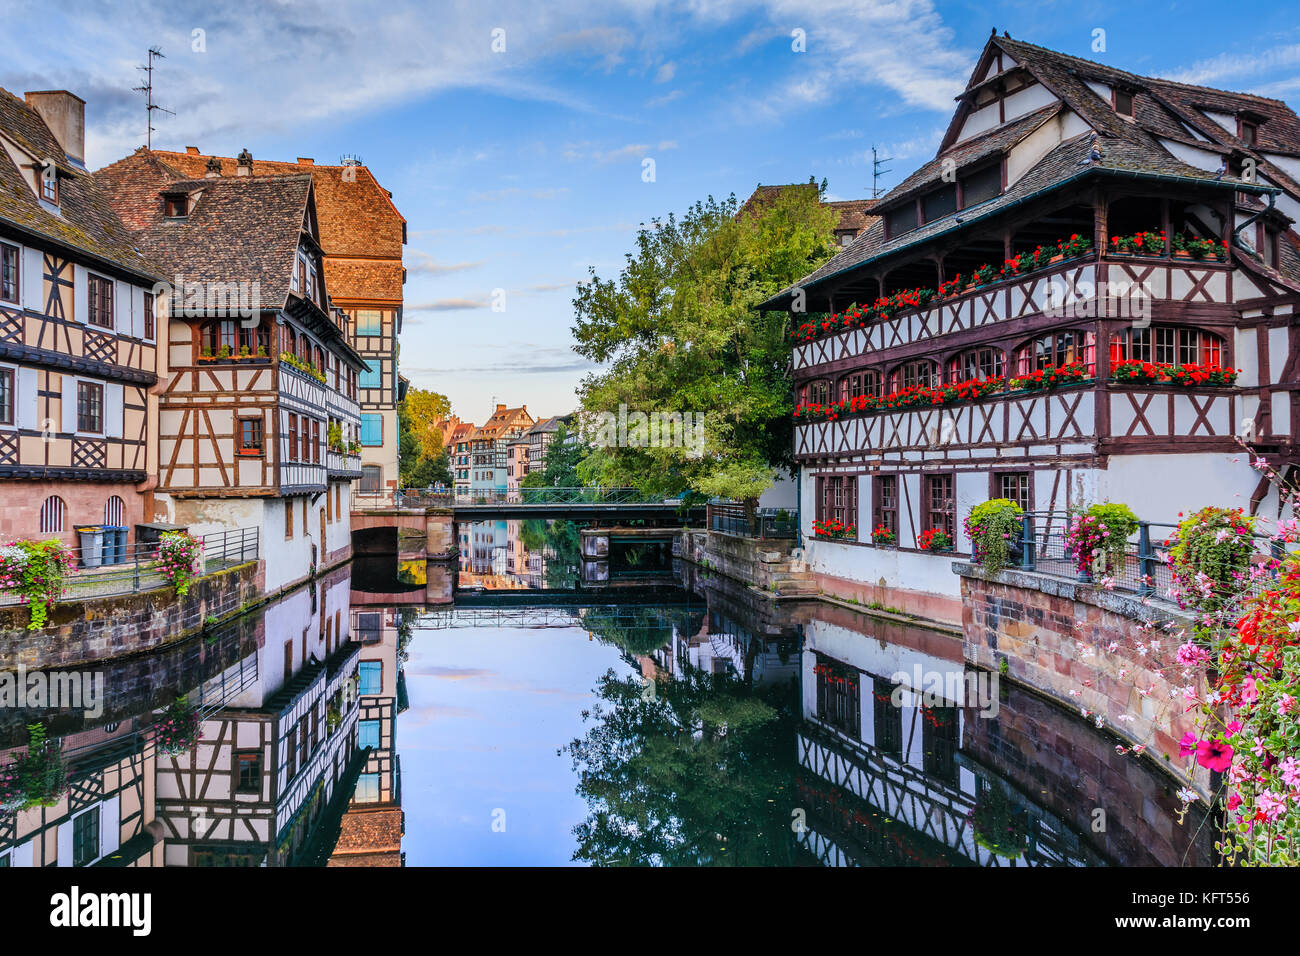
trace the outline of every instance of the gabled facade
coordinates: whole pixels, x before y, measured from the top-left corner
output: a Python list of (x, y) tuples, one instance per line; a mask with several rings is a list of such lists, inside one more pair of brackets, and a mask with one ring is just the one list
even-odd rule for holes
[(472, 423), (464, 422), (456, 425), (449, 437), (445, 437), (445, 443), (449, 450), (451, 458), (450, 462), (454, 483), (454, 491), (457, 496), (468, 495), (471, 487), (472, 445), (472, 437), (476, 430)]
[(162, 388), (158, 438), (159, 458), (158, 512), (196, 533), (254, 527), (260, 528), (269, 591), (283, 587), (350, 556), (350, 487), (362, 477), (359, 378), (365, 363), (352, 346), (348, 317), (330, 301), (311, 176), (254, 176), (246, 153), (243, 176), (184, 179), (143, 149), (98, 173), (126, 222), (136, 228), (136, 241), (166, 268), (172, 288), (166, 302), (167, 380)]
[(133, 237), (116, 215), (101, 184), (84, 167), (84, 101), (65, 91), (27, 93), (25, 102), (0, 89), (0, 477), (6, 484), (0, 507), (0, 536), (57, 539), (73, 545), (78, 524), (126, 527), (153, 520), (153, 492), (157, 479), (156, 437), (159, 375), (166, 358), (160, 355), (152, 289), (161, 276), (159, 266), (138, 251)]
[[(381, 186), (369, 168), (352, 159), (338, 165), (319, 165), (304, 156), (295, 162), (252, 160), (249, 172), (255, 176), (311, 176), (314, 185), (320, 229), (318, 239), (325, 258), (324, 272), (334, 304), (348, 315), (353, 345), (366, 363), (360, 378), (362, 468), (367, 486), (390, 491), (398, 485), (398, 436), (397, 407), (403, 389), (398, 371), (398, 337), (401, 331), (405, 272), (401, 259), (406, 239), (406, 222), (396, 208), (390, 192)], [(197, 179), (211, 173), (221, 177), (239, 176), (239, 158), (209, 156), (192, 146), (181, 152), (155, 150), (153, 156), (188, 178)]]
[(534, 422), (525, 405), (517, 408), (509, 408), (504, 404), (498, 404), (493, 414), (486, 423), (475, 431), (471, 439), (471, 470), (470, 493), (477, 496), (505, 495), (508, 491), (507, 466), (507, 455), (508, 443), (525, 432)]
[[(920, 549), (925, 532), (943, 529), (959, 554), (971, 550), (961, 522), (972, 506), (991, 497), (1010, 497), (1028, 510), (1061, 511), (1077, 503), (1124, 500), (1146, 521), (1174, 522), (1178, 512), (1214, 504), (1277, 512), (1277, 497), (1238, 453), (1237, 436), (1284, 474), (1296, 464), (1297, 305), (1300, 301), (1300, 184), (1300, 118), (1280, 101), (1142, 77), (995, 35), (980, 57), (936, 157), (875, 203), (876, 220), (850, 247), (765, 305), (793, 311), (797, 459), (801, 467), (801, 512), (811, 566), (829, 577), (945, 596), (926, 613), (958, 619), (961, 607), (950, 554), (932, 555)], [(857, 530), (848, 543), (813, 538), (813, 521), (839, 519)], [(897, 546), (873, 547), (872, 529), (882, 525), (897, 535)], [(1150, 379), (1141, 363), (1164, 368)]]

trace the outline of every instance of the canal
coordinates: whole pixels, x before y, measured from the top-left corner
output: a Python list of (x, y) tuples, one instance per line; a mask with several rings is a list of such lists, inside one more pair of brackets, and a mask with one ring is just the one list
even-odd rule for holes
[[(581, 584), (576, 529), (563, 523), (486, 522), (463, 531), (460, 569), (399, 567), (392, 558), (357, 561), (261, 609), (166, 651), (102, 667), (103, 700), (82, 710), (33, 706), (3, 711), (3, 745), (20, 754), (34, 723), (53, 739), (69, 786), (41, 806), (0, 810), (0, 866), (47, 865), (631, 865), (1200, 866), (1212, 861), (1211, 827), (1193, 813), (1180, 823), (1174, 783), (1154, 766), (1116, 751), (1114, 740), (1077, 716), (992, 675), (966, 669), (959, 636), (822, 602), (770, 602), (727, 579), (678, 562), (657, 546), (619, 556), (609, 581), (595, 589)], [(160, 748), (156, 730), (169, 717), (195, 733)]]

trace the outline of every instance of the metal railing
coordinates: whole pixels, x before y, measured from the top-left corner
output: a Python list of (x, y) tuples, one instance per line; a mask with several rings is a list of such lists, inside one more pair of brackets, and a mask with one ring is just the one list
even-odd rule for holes
[(706, 526), (709, 530), (739, 536), (761, 538), (781, 538), (788, 539), (797, 537), (797, 521), (792, 513), (783, 509), (748, 507), (742, 502), (709, 502), (706, 511)]
[(677, 500), (643, 495), (636, 488), (581, 487), (573, 488), (536, 487), (504, 492), (494, 491), (457, 491), (446, 488), (407, 489), (370, 491), (354, 490), (352, 494), (352, 507), (357, 510), (395, 508), (462, 507), (504, 505), (615, 504), (677, 504)]
[[(1169, 544), (1177, 525), (1139, 520), (1137, 531), (1111, 553), (1103, 556), (1096, 566), (1082, 570), (1068, 546), (1068, 534), (1074, 514), (1060, 511), (1024, 512), (1019, 537), (1013, 541), (1008, 563), (1009, 568), (1096, 583), (1140, 595), (1168, 599), (1174, 583), (1169, 558)], [(1257, 532), (1254, 537), (1260, 561), (1285, 557), (1285, 545)], [(1252, 580), (1243, 590), (1246, 594), (1256, 593), (1274, 583), (1274, 575), (1266, 574)]]
[[(159, 542), (145, 542), (103, 548), (98, 554), (98, 563), (86, 567), (86, 555), (80, 547), (73, 549), (81, 566), (67, 578), (59, 602), (69, 602), (137, 593), (169, 586), (169, 582), (158, 572), (156, 566)], [(205, 534), (199, 538), (202, 544), (200, 577), (244, 563), (257, 560), (260, 553), (260, 528), (243, 528)], [(17, 591), (0, 591), (0, 606), (11, 606), (23, 603)]]

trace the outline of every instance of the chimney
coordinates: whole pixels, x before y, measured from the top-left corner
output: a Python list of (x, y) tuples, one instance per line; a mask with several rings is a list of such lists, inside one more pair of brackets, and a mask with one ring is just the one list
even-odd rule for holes
[(208, 159), (206, 165), (204, 178), (220, 178), (222, 174), (221, 160), (214, 156)]
[(314, 166), (314, 158), (304, 157), (298, 157), (296, 162), (300, 165), (309, 166)]
[(67, 160), (84, 169), (85, 146), (84, 100), (66, 90), (46, 91), (34, 91), (25, 93), (25, 102), (40, 115), (64, 152)]
[(245, 148), (238, 154), (237, 163), (236, 175), (243, 177), (251, 176), (253, 159), (251, 153)]
[(186, 153), (190, 155), (199, 155), (199, 148), (196, 146), (185, 146)]

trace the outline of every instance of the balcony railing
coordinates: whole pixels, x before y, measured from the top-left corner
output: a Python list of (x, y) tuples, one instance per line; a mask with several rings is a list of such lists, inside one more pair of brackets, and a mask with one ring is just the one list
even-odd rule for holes
[(706, 525), (709, 530), (739, 536), (759, 538), (796, 538), (797, 526), (796, 519), (792, 513), (783, 509), (748, 507), (742, 502), (710, 502), (706, 509)]
[(326, 465), (328, 473), (332, 476), (358, 478), (362, 475), (361, 457), (359, 453), (354, 454), (332, 450), (328, 450), (326, 456)]

